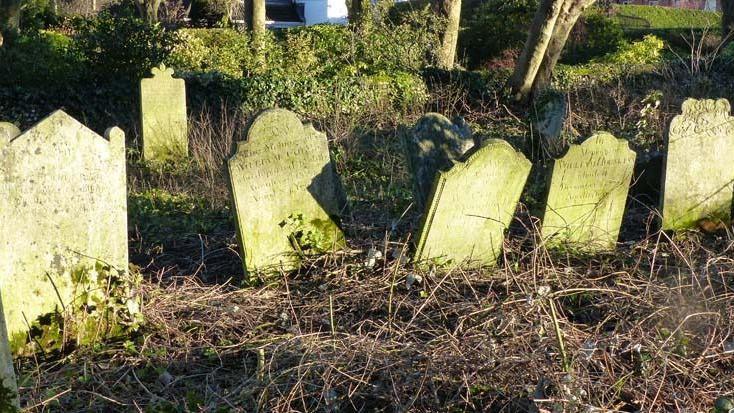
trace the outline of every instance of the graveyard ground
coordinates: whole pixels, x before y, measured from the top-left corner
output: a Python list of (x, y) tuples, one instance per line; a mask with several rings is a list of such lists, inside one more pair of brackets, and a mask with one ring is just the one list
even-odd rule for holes
[[(18, 361), (20, 393), (28, 411), (135, 411), (158, 412), (209, 411), (603, 411), (675, 410), (710, 411), (716, 398), (734, 389), (734, 237), (730, 228), (708, 233), (695, 231), (672, 237), (655, 229), (654, 194), (641, 181), (633, 191), (618, 252), (585, 258), (544, 249), (537, 241), (537, 219), (530, 217), (540, 184), (531, 182), (497, 270), (470, 272), (454, 269), (420, 272), (407, 261), (419, 213), (411, 208), (411, 188), (395, 120), (380, 118), (362, 120), (359, 128), (321, 120), (318, 127), (329, 132), (338, 168), (351, 202), (351, 214), (344, 222), (350, 249), (308, 261), (300, 272), (279, 275), (248, 287), (243, 280), (222, 164), (247, 117), (242, 113), (218, 118), (200, 114), (192, 122), (192, 165), (152, 171), (134, 162), (129, 165), (130, 256), (143, 278), (140, 291), (145, 322), (137, 334), (87, 347), (35, 355)], [(638, 112), (650, 87), (665, 88), (643, 153), (654, 153), (662, 141), (662, 127), (677, 111), (686, 92), (658, 75), (648, 75), (642, 88), (629, 87), (640, 78), (570, 92), (573, 125), (585, 132), (603, 126), (618, 133)], [(464, 106), (463, 114), (487, 136), (502, 133), (517, 140), (530, 132), (519, 116), (501, 102), (484, 100), (482, 106)], [(429, 110), (452, 112), (459, 101), (471, 101), (458, 90), (436, 87)], [(422, 110), (399, 121), (410, 124)], [(731, 87), (731, 76), (718, 78)]]
[[(651, 24), (665, 41), (612, 27), (606, 18), (588, 19), (593, 43), (581, 35), (570, 47), (553, 83), (570, 107), (562, 138), (544, 143), (530, 127), (543, 99), (530, 108), (510, 105), (502, 89), (526, 32), (522, 23), (533, 16), (528, 1), (464, 2), (477, 13), (465, 13), (461, 44), (470, 66), (449, 72), (435, 70), (427, 60), (433, 23), (427, 10), (414, 10), (359, 37), (344, 27), (320, 26), (281, 33), (266, 45), (267, 60), (254, 59), (247, 35), (231, 29), (185, 28), (178, 31), (146, 26), (122, 6), (101, 16), (45, 22), (38, 16), (13, 46), (0, 49), (0, 118), (26, 128), (59, 107), (99, 133), (115, 123), (128, 137), (129, 259), (142, 280), (138, 290), (144, 322), (135, 333), (80, 348), (67, 343), (60, 351), (41, 352), (15, 359), (22, 405), (30, 412), (372, 412), (713, 411), (715, 398), (734, 392), (734, 228), (716, 228), (673, 235), (657, 231), (655, 211), (665, 129), (686, 97), (734, 99), (734, 47), (717, 51), (716, 41), (698, 36), (691, 46), (676, 32)], [(308, 260), (300, 271), (244, 282), (223, 163), (257, 109), (274, 105), (290, 108), (325, 132), (352, 208), (343, 223), (348, 238), (348, 249)], [(479, 137), (507, 139), (535, 164), (496, 270), (464, 271), (451, 267), (422, 272), (409, 263), (420, 212), (411, 206), (411, 184), (398, 131), (429, 111), (464, 116)], [(538, 240), (538, 210), (544, 194), (542, 176), (552, 158), (563, 153), (568, 145), (601, 129), (629, 141), (640, 162), (617, 252), (587, 257), (568, 251), (548, 251)], [(186, 78), (189, 106), (191, 162), (150, 169), (140, 163), (137, 90), (139, 79), (163, 60)], [(496, 13), (497, 4), (520, 5), (505, 15)]]

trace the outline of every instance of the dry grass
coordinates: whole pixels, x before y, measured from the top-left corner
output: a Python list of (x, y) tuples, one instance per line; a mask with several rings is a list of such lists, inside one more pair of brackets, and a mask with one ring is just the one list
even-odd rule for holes
[[(352, 202), (352, 215), (346, 223), (351, 249), (310, 261), (297, 273), (281, 275), (266, 285), (242, 288), (242, 272), (231, 221), (206, 234), (182, 233), (157, 245), (144, 231), (131, 230), (131, 260), (142, 268), (145, 280), (141, 288), (146, 325), (137, 336), (103, 345), (17, 360), (23, 404), (32, 412), (189, 412), (326, 412), (376, 412), (709, 411), (715, 397), (734, 391), (734, 236), (730, 233), (713, 234), (687, 233), (673, 239), (654, 229), (654, 213), (635, 203), (617, 253), (586, 257), (547, 251), (538, 241), (537, 220), (523, 209), (514, 223), (498, 268), (482, 271), (464, 271), (455, 267), (421, 273), (406, 261), (418, 212), (410, 208), (409, 187), (399, 142), (391, 124), (360, 131), (346, 118), (322, 126), (336, 142), (337, 164)], [(157, 188), (207, 197), (215, 207), (227, 201), (223, 163), (244, 128), (246, 116), (218, 119), (204, 114), (193, 139), (194, 165), (184, 173), (132, 171), (130, 182), (135, 191)], [(654, 84), (645, 83), (636, 91), (622, 84), (606, 90), (591, 87), (570, 95), (572, 121), (581, 133), (594, 128), (628, 131), (642, 98)], [(463, 114), (470, 120), (487, 126), (488, 135), (515, 128), (503, 137), (528, 137), (523, 118), (491, 97), (478, 106), (464, 93), (446, 88), (430, 109)], [(659, 119), (666, 119), (677, 96), (666, 97)], [(370, 264), (375, 251), (383, 254)]]
[[(593, 407), (607, 411), (706, 411), (714, 398), (734, 389), (734, 243), (733, 237), (694, 234), (672, 240), (661, 232), (623, 246), (618, 253), (582, 259), (553, 254), (536, 245), (534, 232), (518, 225), (499, 269), (472, 273), (455, 268), (420, 274), (403, 261), (407, 248), (404, 239), (387, 238), (353, 246), (351, 251), (309, 262), (302, 271), (258, 288), (240, 288), (233, 281), (204, 285), (196, 275), (168, 277), (160, 269), (142, 285), (147, 326), (135, 340), (94, 349), (84, 349), (48, 359), (23, 360), (21, 394), (30, 411), (421, 411), (531, 411), (510, 407), (534, 405), (543, 410), (588, 411)], [(372, 267), (364, 265), (370, 248), (381, 250), (383, 258)], [(417, 275), (423, 279), (407, 286)]]

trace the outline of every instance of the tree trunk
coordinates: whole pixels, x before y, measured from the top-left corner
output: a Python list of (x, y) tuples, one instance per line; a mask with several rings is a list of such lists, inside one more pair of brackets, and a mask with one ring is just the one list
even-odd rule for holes
[(147, 24), (152, 25), (158, 22), (158, 13), (160, 5), (162, 0), (137, 0), (135, 3), (141, 16), (146, 22)]
[(732, 41), (734, 36), (734, 17), (734, 0), (722, 0), (722, 9), (723, 13), (722, 20), (722, 24), (723, 36), (729, 36), (728, 41)]
[(539, 70), (547, 48), (554, 32), (556, 23), (565, 0), (543, 0), (536, 13), (525, 44), (522, 52), (516, 64), (514, 72), (510, 80), (510, 85), (512, 89), (512, 93), (514, 101), (523, 101), (528, 99), (532, 90), (535, 78)]
[(542, 0), (533, 22), (522, 53), (519, 58), (509, 84), (512, 89), (513, 99), (519, 102), (528, 100), (533, 92), (548, 85), (550, 82), (553, 70), (559, 59), (570, 33), (583, 11), (595, 2), (595, 0)]
[(266, 9), (265, 0), (252, 0), (252, 15), (250, 28), (253, 34), (253, 38), (257, 39), (261, 34), (265, 32), (266, 28)]
[(448, 70), (453, 68), (455, 63), (460, 23), (461, 0), (437, 0), (434, 5), (440, 16), (446, 19), (446, 25), (441, 37), (441, 44), (437, 54), (438, 60), (437, 64), (440, 68)]
[(0, 39), (4, 39), (5, 42), (9, 42), (19, 30), (20, 26), (20, 0), (0, 0)]
[(572, 30), (581, 15), (590, 5), (594, 3), (594, 0), (566, 0), (562, 12), (557, 21), (553, 36), (548, 45), (545, 55), (538, 73), (534, 82), (533, 93), (534, 93), (550, 85), (553, 71), (557, 63), (560, 58), (565, 45)]

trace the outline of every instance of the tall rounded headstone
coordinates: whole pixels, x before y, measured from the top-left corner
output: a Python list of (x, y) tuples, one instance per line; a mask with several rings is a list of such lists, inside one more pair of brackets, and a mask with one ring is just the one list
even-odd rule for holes
[(286, 110), (274, 109), (261, 113), (249, 127), (246, 140), (238, 143), (236, 153), (228, 162), (230, 179), (237, 221), (238, 232), (245, 273), (290, 270), (298, 267), (303, 256), (342, 248), (345, 244), (344, 236), (337, 223), (339, 217), (344, 211), (346, 202), (342, 187), (331, 160), (326, 135), (315, 130), (310, 123), (303, 124), (296, 114)]
[(734, 192), (734, 117), (730, 116), (731, 108), (727, 99), (711, 100), (702, 100), (688, 99), (682, 104), (682, 113), (673, 119), (669, 128), (667, 150), (664, 163), (662, 209), (662, 229), (681, 230), (693, 228), (705, 221), (730, 222)]
[(143, 147), (142, 148), (143, 158), (146, 162), (159, 163), (184, 159), (188, 156), (188, 144), (186, 94), (185, 83), (183, 79), (174, 78), (172, 69), (162, 65), (151, 70), (153, 77), (142, 79), (140, 83), (140, 114), (141, 118)]

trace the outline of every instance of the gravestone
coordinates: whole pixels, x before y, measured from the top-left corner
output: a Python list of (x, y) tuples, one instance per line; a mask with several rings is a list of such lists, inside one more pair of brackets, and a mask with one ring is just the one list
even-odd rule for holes
[(249, 127), (246, 140), (238, 143), (236, 153), (228, 162), (232, 192), (237, 219), (239, 241), (246, 273), (257, 271), (267, 272), (296, 269), (303, 255), (323, 253), (345, 246), (344, 236), (336, 221), (343, 212), (346, 202), (342, 187), (330, 158), (326, 135), (315, 130), (310, 123), (303, 124), (294, 113), (279, 108), (262, 112)]
[(548, 96), (546, 101), (541, 105), (535, 114), (533, 124), (534, 129), (540, 136), (545, 147), (551, 154), (555, 154), (562, 150), (564, 146), (561, 136), (563, 131), (564, 125), (568, 116), (568, 106), (564, 95), (559, 94)]
[(414, 184), (414, 202), (418, 208), (422, 208), (426, 202), (438, 171), (447, 170), (469, 150), (475, 145), (470, 128), (460, 117), (453, 122), (441, 114), (429, 113), (422, 117), (410, 131), (405, 135), (406, 150)]
[(67, 309), (95, 277), (103, 278), (97, 270), (100, 263), (124, 272), (128, 264), (125, 152), (124, 133), (116, 128), (108, 130), (106, 140), (61, 111), (56, 111), (25, 132), (2, 144), (0, 152), (0, 223), (3, 235), (0, 239), (0, 288), (8, 334), (14, 351), (25, 341), (29, 325), (48, 313)]
[(17, 136), (21, 133), (19, 129), (14, 125), (10, 123), (4, 122), (0, 122), (0, 145), (3, 145), (11, 140)]
[(564, 246), (588, 252), (614, 250), (618, 238), (635, 164), (636, 154), (630, 148), (626, 140), (616, 138), (609, 133), (599, 132), (579, 145), (572, 145), (564, 157), (554, 161), (542, 227), (543, 237), (549, 247), (557, 247)]
[(682, 106), (682, 114), (675, 117), (671, 123), (668, 135), (668, 144), (663, 176), (662, 229), (679, 230), (693, 228), (705, 221), (730, 222), (734, 187), (734, 117), (730, 116), (731, 107), (726, 99), (712, 100), (687, 99)]
[(185, 83), (183, 79), (173, 78), (173, 70), (162, 65), (151, 70), (153, 77), (142, 79), (140, 85), (141, 118), (143, 146), (143, 159), (147, 162), (157, 163), (187, 158), (188, 154), (188, 147), (186, 97)]
[[(2, 384), (2, 388), (0, 388), (0, 412), (13, 411), (10, 407), (19, 408), (19, 401), (17, 391), (17, 384), (10, 345), (5, 320), (3, 313), (3, 306), (0, 298), (0, 384)], [(0, 130), (3, 128), (0, 123)]]
[(430, 261), (441, 264), (461, 265), (468, 269), (495, 265), (501, 251), (505, 232), (513, 217), (520, 197), (531, 168), (531, 163), (508, 143), (502, 140), (492, 139), (485, 142), (462, 162), (458, 163), (448, 171), (439, 173), (435, 181), (418, 240), (415, 261)]

